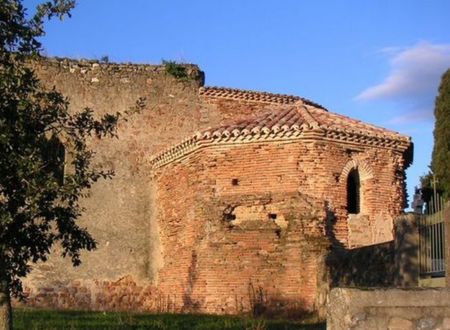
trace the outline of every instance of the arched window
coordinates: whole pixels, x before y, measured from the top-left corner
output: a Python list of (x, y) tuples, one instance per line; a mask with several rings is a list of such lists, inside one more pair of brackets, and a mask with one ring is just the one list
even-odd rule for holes
[(45, 167), (48, 173), (52, 174), (59, 184), (62, 185), (64, 182), (64, 172), (65, 150), (64, 145), (60, 142), (58, 138), (52, 137), (48, 140), (47, 140), (43, 151), (44, 155), (43, 157), (46, 163)]
[(360, 214), (361, 203), (360, 201), (361, 199), (360, 187), (361, 189), (359, 173), (357, 169), (353, 169), (348, 173), (347, 184), (347, 210), (349, 214)]

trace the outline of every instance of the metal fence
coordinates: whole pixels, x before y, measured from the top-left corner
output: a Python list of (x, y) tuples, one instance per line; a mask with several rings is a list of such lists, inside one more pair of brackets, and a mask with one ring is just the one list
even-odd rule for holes
[(419, 232), (419, 258), (420, 276), (421, 278), (432, 277), (432, 278), (445, 276), (445, 232), (444, 209), (444, 201), (441, 197), (437, 196), (434, 199), (428, 203), (426, 213), (420, 218), (418, 226)]

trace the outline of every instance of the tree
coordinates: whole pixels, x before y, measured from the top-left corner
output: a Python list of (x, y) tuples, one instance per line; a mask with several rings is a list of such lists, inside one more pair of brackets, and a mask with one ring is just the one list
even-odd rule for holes
[(435, 116), (434, 145), (432, 156), (431, 168), (436, 179), (438, 188), (442, 190), (445, 199), (449, 199), (450, 195), (450, 68), (443, 76), (441, 82), (438, 95), (436, 99), (434, 112)]
[[(41, 48), (38, 38), (44, 34), (43, 22), (54, 17), (64, 18), (74, 6), (74, 0), (52, 0), (39, 5), (35, 15), (29, 19), (20, 0), (1, 0), (0, 5), (0, 329), (12, 328), (10, 296), (21, 297), (23, 293), (20, 279), (30, 273), (30, 262), (45, 261), (56, 242), (60, 244), (62, 256), (70, 258), (74, 266), (80, 264), (80, 250), (94, 250), (97, 244), (86, 229), (79, 226), (76, 221), (84, 211), (80, 202), (95, 181), (101, 178), (109, 178), (114, 174), (110, 171), (92, 168), (94, 152), (86, 143), (90, 137), (116, 137), (116, 126), (121, 114), (108, 114), (100, 118), (95, 117), (92, 110), (87, 108), (75, 113), (68, 112), (68, 101), (56, 90), (44, 90), (28, 63), (39, 56)], [(61, 177), (61, 166), (71, 167), (70, 173)], [(137, 108), (141, 108), (144, 104), (140, 99)], [(64, 164), (65, 159), (71, 160)]]

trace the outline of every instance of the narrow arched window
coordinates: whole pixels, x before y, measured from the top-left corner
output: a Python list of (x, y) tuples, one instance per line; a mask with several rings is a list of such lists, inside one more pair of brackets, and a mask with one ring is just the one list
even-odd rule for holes
[(64, 182), (64, 172), (65, 150), (64, 145), (60, 142), (58, 138), (52, 137), (48, 140), (46, 140), (45, 146), (43, 151), (44, 153), (45, 168), (48, 173), (52, 174), (59, 184), (62, 185)]
[(360, 188), (360, 179), (359, 174), (357, 169), (353, 169), (348, 173), (347, 184), (347, 210), (349, 214), (356, 214), (360, 213), (360, 209), (361, 205), (360, 201), (361, 197)]

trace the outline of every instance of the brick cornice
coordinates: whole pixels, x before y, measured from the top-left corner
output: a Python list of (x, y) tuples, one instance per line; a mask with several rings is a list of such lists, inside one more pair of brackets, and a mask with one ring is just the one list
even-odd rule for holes
[(200, 149), (216, 145), (254, 143), (268, 141), (286, 141), (290, 140), (319, 141), (332, 141), (351, 145), (370, 146), (397, 150), (404, 153), (411, 147), (411, 143), (409, 139), (396, 139), (387, 137), (366, 135), (349, 132), (344, 132), (328, 130), (323, 128), (314, 128), (306, 126), (300, 126), (289, 129), (282, 128), (270, 129), (261, 129), (250, 132), (244, 132), (236, 130), (213, 134), (209, 132), (202, 133), (198, 133), (180, 143), (161, 152), (150, 159), (150, 164), (153, 169), (159, 168), (165, 165), (183, 158)]
[(180, 159), (197, 150), (204, 147), (221, 144), (234, 144), (251, 143), (265, 141), (301, 140), (320, 141), (333, 141), (350, 145), (369, 146), (397, 150), (405, 154), (407, 166), (412, 160), (412, 144), (410, 138), (393, 131), (372, 125), (341, 115), (327, 111), (322, 107), (310, 101), (295, 96), (247, 91), (242, 91), (234, 89), (203, 87), (199, 91), (200, 95), (209, 97), (270, 103), (277, 107), (277, 111), (263, 113), (256, 118), (241, 121), (228, 125), (199, 132), (176, 145), (161, 152), (150, 159), (151, 167), (155, 169), (176, 160)]

